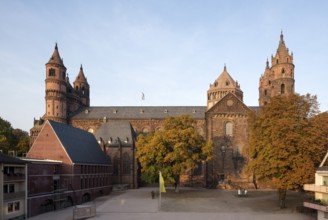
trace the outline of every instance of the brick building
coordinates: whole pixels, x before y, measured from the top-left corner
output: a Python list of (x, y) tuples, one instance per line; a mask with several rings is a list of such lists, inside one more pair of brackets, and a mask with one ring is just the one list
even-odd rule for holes
[(44, 121), (48, 119), (71, 125), (95, 134), (105, 123), (124, 122), (130, 123), (136, 135), (151, 132), (162, 129), (165, 118), (185, 114), (191, 115), (197, 121), (197, 129), (206, 139), (214, 141), (215, 155), (212, 161), (199, 168), (195, 174), (191, 174), (192, 178), (185, 178), (191, 186), (194, 181), (202, 181), (203, 186), (216, 185), (220, 180), (247, 181), (242, 171), (247, 159), (243, 153), (248, 144), (248, 113), (254, 111), (258, 111), (260, 107), (268, 103), (271, 97), (279, 95), (286, 95), (294, 93), (294, 71), (293, 56), (286, 46), (281, 32), (277, 52), (271, 59), (271, 67), (268, 61), (259, 83), (259, 107), (249, 107), (243, 101), (243, 92), (240, 86), (228, 72), (226, 67), (204, 95), (207, 100), (207, 106), (164, 106), (120, 107), (114, 106), (102, 107), (90, 106), (90, 88), (81, 66), (80, 71), (72, 87), (66, 74), (66, 69), (59, 55), (57, 44), (54, 52), (46, 66), (46, 114), (39, 120), (35, 120), (34, 126), (31, 130), (31, 137), (32, 143), (37, 136)]
[(47, 120), (44, 124), (27, 155), (27, 160), (31, 163), (29, 164), (28, 187), (29, 191), (28, 198), (29, 217), (44, 212), (58, 209), (92, 200), (98, 196), (109, 194), (112, 188), (110, 175), (112, 174), (111, 166), (108, 159), (102, 151), (93, 134), (77, 128), (61, 123), (50, 120)]

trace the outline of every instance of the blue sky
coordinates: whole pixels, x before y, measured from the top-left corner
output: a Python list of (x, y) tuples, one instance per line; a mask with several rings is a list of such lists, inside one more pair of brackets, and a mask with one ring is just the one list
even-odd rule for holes
[[(322, 111), (328, 110), (327, 92), (328, 36), (328, 1), (322, 0), (312, 1), (304, 0), (248, 1), (166, 0), (68, 1), (17, 0), (13, 1), (0, 0), (0, 117), (9, 121), (14, 128), (20, 128), (27, 131), (33, 126), (33, 118), (40, 118), (45, 113), (45, 63), (49, 60), (57, 41), (60, 53), (72, 83), (75, 79), (81, 63), (91, 88), (91, 106), (169, 106), (190, 105), (205, 106), (207, 90), (223, 70), (224, 64), (232, 77), (239, 82), (244, 93), (244, 101), (247, 106), (258, 106), (258, 89), (259, 79), (265, 68), (265, 62), (277, 49), (281, 30), (283, 30), (285, 42), (290, 51), (294, 53), (296, 92), (303, 94), (317, 94)], [(145, 101), (141, 101), (141, 92), (145, 93)]]

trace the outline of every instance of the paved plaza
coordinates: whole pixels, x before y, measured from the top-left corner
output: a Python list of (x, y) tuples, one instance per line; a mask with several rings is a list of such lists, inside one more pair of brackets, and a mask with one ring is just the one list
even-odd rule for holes
[[(301, 205), (306, 195), (302, 193), (292, 192), (287, 193), (286, 209), (279, 209), (277, 195), (276, 191), (261, 190), (257, 191), (249, 191), (247, 197), (238, 197), (236, 191), (213, 190), (205, 189), (182, 188), (179, 193), (175, 193), (173, 189), (169, 188), (166, 193), (162, 193), (161, 206), (159, 210), (158, 188), (141, 188), (118, 192), (112, 192), (110, 195), (98, 198), (94, 202), (97, 208), (97, 215), (89, 219), (100, 220), (110, 219), (121, 220), (152, 220), (150, 219), (161, 220), (174, 219), (179, 220), (218, 219), (231, 220), (229, 219), (246, 220), (274, 220), (278, 219), (281, 220), (314, 220), (314, 216), (307, 215), (296, 212), (296, 207)], [(66, 209), (47, 213), (30, 218), (32, 220), (39, 220), (43, 219), (52, 220), (68, 220), (73, 218), (73, 206)], [(155, 199), (151, 199), (151, 190), (156, 192)]]

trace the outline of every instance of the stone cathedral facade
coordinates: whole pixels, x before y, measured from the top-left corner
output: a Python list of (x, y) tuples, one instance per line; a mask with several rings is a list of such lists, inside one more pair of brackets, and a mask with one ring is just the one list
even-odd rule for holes
[[(85, 130), (95, 134), (99, 138), (97, 132), (100, 127), (104, 134), (103, 127), (107, 124), (122, 122), (130, 124), (135, 135), (144, 134), (162, 129), (165, 118), (185, 114), (191, 115), (197, 121), (197, 131), (207, 139), (213, 141), (215, 150), (214, 159), (207, 163), (199, 164), (198, 168), (184, 177), (183, 181), (186, 185), (199, 186), (217, 187), (218, 183), (227, 182), (234, 182), (238, 184), (249, 181), (243, 173), (243, 168), (247, 160), (244, 150), (248, 145), (248, 116), (250, 112), (257, 111), (269, 102), (271, 97), (279, 95), (286, 95), (294, 93), (294, 72), (293, 55), (286, 46), (281, 32), (278, 48), (275, 55), (271, 57), (271, 66), (267, 60), (264, 73), (260, 76), (259, 87), (259, 106), (247, 106), (243, 101), (243, 92), (238, 82), (232, 78), (225, 65), (221, 74), (213, 82), (204, 96), (207, 100), (207, 106), (133, 106), (112, 106), (104, 107), (90, 106), (90, 87), (81, 66), (76, 78), (72, 85), (66, 73), (66, 68), (60, 55), (57, 44), (51, 57), (46, 65), (45, 78), (46, 89), (45, 93), (46, 107), (45, 113), (40, 119), (34, 121), (34, 126), (30, 131), (32, 144), (46, 120), (52, 120)], [(136, 165), (133, 173), (138, 174)], [(112, 137), (109, 138), (108, 143), (112, 142)], [(102, 140), (102, 143), (107, 143), (107, 140)], [(121, 129), (118, 125), (115, 129)], [(132, 144), (131, 149), (136, 145)], [(130, 156), (135, 157), (131, 152)]]

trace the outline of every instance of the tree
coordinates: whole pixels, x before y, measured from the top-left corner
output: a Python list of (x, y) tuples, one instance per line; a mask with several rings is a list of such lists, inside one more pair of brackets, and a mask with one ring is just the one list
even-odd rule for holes
[(13, 129), (11, 125), (8, 121), (5, 120), (0, 117), (0, 150), (4, 151), (3, 152), (3, 153), (7, 153), (11, 148), (13, 144), (14, 140)]
[(141, 178), (148, 183), (152, 183), (157, 180), (159, 171), (161, 171), (166, 183), (171, 184), (175, 184), (177, 190), (178, 190), (180, 175), (188, 171), (195, 169), (202, 160), (210, 160), (213, 152), (213, 146), (211, 142), (206, 142), (204, 138), (197, 132), (195, 127), (196, 121), (191, 116), (185, 115), (175, 117), (170, 117), (165, 120), (164, 125), (164, 131), (157, 131), (154, 133), (146, 135), (139, 135), (137, 141), (136, 146), (137, 150), (136, 154), (141, 166)]
[(29, 148), (29, 136), (27, 132), (20, 129), (13, 129), (10, 123), (0, 117), (0, 148), (3, 152), (4, 153), (8, 153), (8, 151), (14, 151), (19, 155), (17, 156), (22, 156), (22, 154), (27, 152)]
[(327, 129), (328, 119), (327, 114), (319, 115), (318, 104), (315, 96), (308, 95), (304, 96), (296, 95), (280, 96), (272, 98), (269, 104), (262, 108), (261, 112), (253, 119), (250, 125), (250, 140), (248, 152), (250, 160), (247, 166), (248, 171), (256, 175), (258, 180), (269, 181), (278, 189), (280, 203), (280, 207), (284, 209), (287, 190), (296, 186), (301, 186), (306, 183), (313, 182), (315, 169), (320, 163), (327, 149)]

